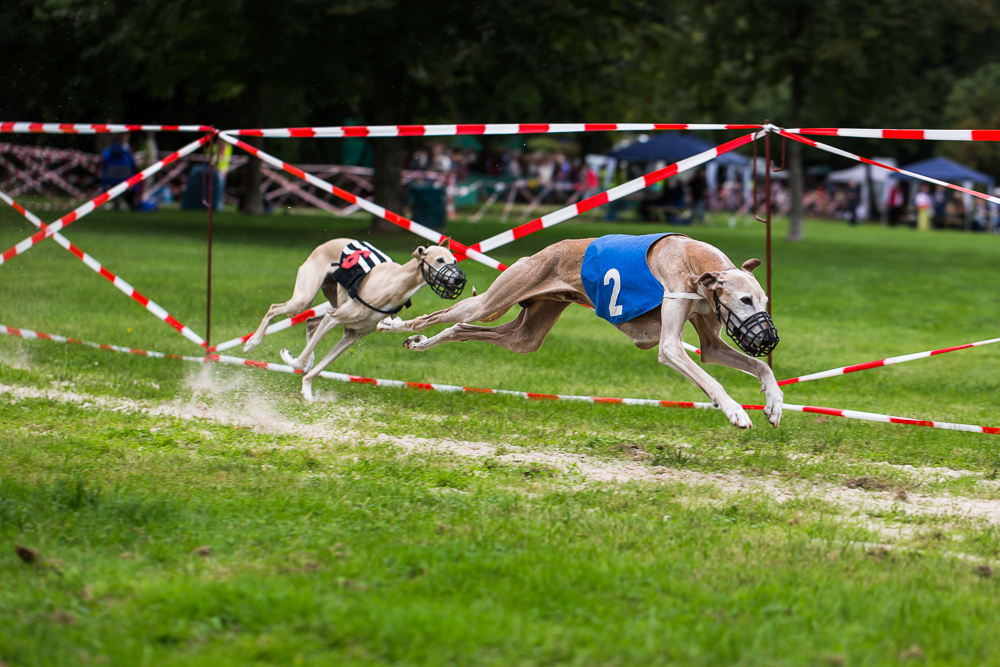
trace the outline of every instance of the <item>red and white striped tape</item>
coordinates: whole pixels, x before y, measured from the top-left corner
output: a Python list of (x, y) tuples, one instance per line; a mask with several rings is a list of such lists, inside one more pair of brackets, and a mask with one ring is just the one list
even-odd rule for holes
[(731, 151), (752, 141), (764, 132), (746, 135), (630, 181), (509, 230), (503, 232), (471, 246), (471, 250), (486, 252), (543, 229), (556, 225), (609, 202), (617, 200), (639, 191), (655, 183), (703, 164), (722, 154)]
[(962, 345), (887, 358), (828, 370), (783, 380), (778, 382), (779, 386), (805, 382), (832, 377), (849, 373), (902, 363), (947, 353), (996, 343), (1000, 343), (1000, 337)]
[[(324, 314), (330, 310), (332, 306), (329, 302), (324, 302), (302, 313), (270, 325), (265, 330), (264, 335), (270, 335), (290, 328), (318, 315)], [(220, 352), (243, 344), (253, 336), (254, 331), (244, 335), (208, 348), (210, 352)]]
[[(323, 371), (318, 375), (327, 379), (383, 387), (409, 388), (429, 391), (470, 393), (512, 396), (533, 400), (558, 400), (613, 404), (654, 406), (670, 408), (703, 409), (718, 409), (713, 404), (704, 402), (685, 402), (649, 399), (615, 398), (553, 394), (479, 388), (433, 383), (422, 383), (380, 379)], [(184, 357), (115, 346), (94, 344), (29, 330), (0, 325), (0, 332), (24, 338), (34, 338), (87, 345), (101, 349), (139, 355), (204, 363), (208, 361), (294, 374), (302, 374), (288, 365), (257, 361), (223, 355), (211, 354), (204, 357)], [(842, 417), (852, 419), (989, 434), (1000, 435), (1000, 427), (992, 427), (913, 419), (859, 411), (821, 407), (784, 404), (782, 410)], [(742, 405), (746, 410), (763, 410), (765, 406), (755, 405)]]
[(125, 347), (90, 342), (58, 335), (35, 331), (28, 329), (11, 327), (0, 324), (0, 334), (5, 334), (25, 339), (35, 339), (46, 340), (68, 344), (80, 345), (99, 349), (155, 358), (163, 358), (204, 363), (208, 359), (204, 356), (184, 356)]
[[(107, 269), (91, 256), (76, 246), (60, 233), (56, 232), (53, 236), (54, 241), (79, 259), (88, 267), (106, 279), (122, 292), (134, 300), (159, 319), (178, 331), (187, 339), (203, 347), (207, 347), (206, 341), (184, 324), (180, 322), (155, 302), (142, 294), (126, 281)], [(11, 206), (34, 225), (44, 230), (46, 226), (38, 217), (18, 204), (5, 193), (0, 190), (0, 198)]]
[(0, 255), (0, 265), (15, 257), (79, 219), (90, 213), (97, 208), (120, 195), (134, 185), (158, 172), (165, 166), (193, 152), (209, 141), (210, 135), (205, 136), (158, 161), (127, 180), (115, 186), (67, 214), (30, 237), (17, 244)]
[(90, 134), (119, 133), (137, 131), (182, 132), (212, 132), (213, 127), (205, 125), (157, 125), (135, 124), (86, 124), (19, 122), (0, 122), (0, 133), (31, 133), (54, 134)]
[(856, 128), (786, 128), (785, 131), (792, 134), (850, 137), (919, 140), (970, 141), (1000, 141), (1000, 130), (965, 130), (961, 129), (953, 130), (929, 129), (878, 129)]
[(483, 135), (501, 135), (614, 131), (703, 130), (759, 129), (763, 126), (759, 124), (681, 124), (635, 123), (521, 123), (517, 124), (456, 124), (422, 125), (355, 126), (312, 127), (226, 130), (229, 135), (277, 138), (326, 138)]
[[(346, 191), (310, 174), (236, 138), (220, 131), (219, 136), (225, 141), (244, 150), (270, 164), (298, 177), (327, 192), (343, 199), (375, 215), (414, 233), (434, 243), (443, 243), (449, 239), (442, 234)], [(466, 256), (494, 269), (505, 270), (507, 266), (487, 256), (481, 252), (469, 248), (451, 239), (450, 247), (453, 254), (460, 260)]]
[(801, 143), (860, 162), (878, 167), (919, 180), (949, 188), (1000, 205), (1000, 198), (946, 182), (903, 169), (880, 163), (817, 141), (793, 134), (780, 128), (774, 128), (780, 135)]

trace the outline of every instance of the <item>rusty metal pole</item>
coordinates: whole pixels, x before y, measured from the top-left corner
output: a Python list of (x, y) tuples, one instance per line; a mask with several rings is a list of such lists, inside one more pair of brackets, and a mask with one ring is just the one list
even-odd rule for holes
[(207, 271), (206, 294), (206, 333), (205, 338), (206, 346), (210, 348), (212, 272), (212, 253), (213, 243), (214, 177), (213, 169), (215, 150), (215, 139), (214, 135), (208, 143), (206, 151), (207, 153), (203, 173), (207, 173), (207, 187), (203, 187), (203, 197), (207, 190), (207, 207), (208, 211), (207, 220)]
[[(766, 291), (768, 298), (767, 308), (768, 316), (772, 315), (773, 302), (772, 283), (772, 231), (771, 227), (772, 215), (771, 170), (770, 132), (765, 132), (765, 203), (766, 237)], [(768, 365), (773, 369), (773, 353), (768, 352)], [(765, 124), (769, 125), (770, 121), (766, 119)]]

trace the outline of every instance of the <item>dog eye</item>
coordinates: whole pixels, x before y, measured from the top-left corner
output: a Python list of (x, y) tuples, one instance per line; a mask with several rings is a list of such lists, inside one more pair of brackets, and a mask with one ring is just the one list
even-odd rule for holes
[(743, 297), (741, 300), (742, 303), (748, 305), (752, 305), (753, 303), (752, 298), (750, 297)]
[(444, 263), (445, 260), (444, 259), (439, 257), (436, 261), (439, 263)]

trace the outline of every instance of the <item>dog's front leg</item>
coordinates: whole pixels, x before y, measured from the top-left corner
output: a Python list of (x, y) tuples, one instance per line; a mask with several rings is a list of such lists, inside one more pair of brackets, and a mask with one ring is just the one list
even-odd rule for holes
[(693, 361), (684, 350), (682, 342), (683, 326), (689, 315), (691, 306), (690, 301), (677, 299), (666, 299), (661, 308), (661, 332), (659, 346), (659, 362), (677, 371), (699, 387), (716, 406), (720, 408), (732, 424), (742, 429), (752, 428), (752, 422), (744, 409), (728, 395), (720, 383), (713, 378)]
[(765, 414), (772, 425), (777, 428), (782, 418), (783, 394), (770, 367), (762, 361), (748, 356), (728, 345), (719, 335), (721, 327), (715, 317), (695, 315), (691, 321), (699, 334), (702, 362), (727, 366), (755, 376), (761, 384), (761, 391), (766, 395)]
[(361, 332), (345, 328), (343, 337), (325, 357), (313, 368), (303, 376), (302, 385), (302, 395), (306, 400), (311, 402), (314, 399), (311, 385), (313, 381), (323, 370), (346, 350), (358, 340), (371, 331)]

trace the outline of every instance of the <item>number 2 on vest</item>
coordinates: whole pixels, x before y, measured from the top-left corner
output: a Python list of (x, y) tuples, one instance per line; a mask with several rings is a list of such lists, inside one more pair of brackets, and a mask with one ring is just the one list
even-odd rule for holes
[(612, 268), (607, 271), (604, 277), (603, 283), (605, 286), (612, 282), (614, 283), (609, 304), (609, 316), (614, 317), (621, 315), (623, 311), (623, 307), (617, 303), (621, 285), (621, 276), (617, 269)]

